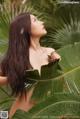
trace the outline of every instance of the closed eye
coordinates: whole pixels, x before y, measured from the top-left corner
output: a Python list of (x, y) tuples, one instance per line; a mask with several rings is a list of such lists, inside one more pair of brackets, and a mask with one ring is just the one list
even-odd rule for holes
[(34, 18), (34, 22), (38, 20), (37, 18)]

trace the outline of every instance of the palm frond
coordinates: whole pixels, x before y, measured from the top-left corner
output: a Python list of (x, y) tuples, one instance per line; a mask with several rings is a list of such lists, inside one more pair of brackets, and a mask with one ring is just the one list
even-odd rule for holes
[(58, 5), (56, 10), (55, 11), (54, 16), (53, 14), (52, 19), (53, 23), (52, 24), (51, 22), (52, 26), (48, 27), (48, 33), (46, 37), (42, 40), (42, 44), (45, 45), (46, 43), (48, 47), (49, 46), (56, 48), (54, 49), (57, 49), (65, 45), (72, 44), (76, 42), (79, 42), (80, 36), (80, 16), (79, 12), (80, 10), (80, 6), (75, 4), (76, 5), (63, 5), (65, 4), (61, 5), (62, 4)]

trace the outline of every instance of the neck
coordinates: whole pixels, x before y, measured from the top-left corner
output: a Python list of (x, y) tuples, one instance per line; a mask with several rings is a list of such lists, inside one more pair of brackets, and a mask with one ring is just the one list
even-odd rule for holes
[(40, 45), (40, 41), (39, 43), (40, 38), (38, 37), (39, 38), (35, 37), (31, 37), (31, 46), (29, 46), (35, 50), (39, 49), (41, 46)]

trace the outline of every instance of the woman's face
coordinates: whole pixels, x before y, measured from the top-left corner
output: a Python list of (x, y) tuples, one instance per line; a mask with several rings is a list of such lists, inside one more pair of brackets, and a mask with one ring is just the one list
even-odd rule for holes
[(32, 36), (39, 37), (44, 36), (47, 32), (44, 26), (44, 22), (41, 21), (37, 19), (34, 15), (30, 15), (31, 21), (31, 34)]

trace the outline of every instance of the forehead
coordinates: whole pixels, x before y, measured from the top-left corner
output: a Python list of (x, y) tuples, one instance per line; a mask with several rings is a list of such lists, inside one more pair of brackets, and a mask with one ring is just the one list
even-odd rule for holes
[(30, 17), (31, 19), (35, 19), (37, 17), (31, 14)]

